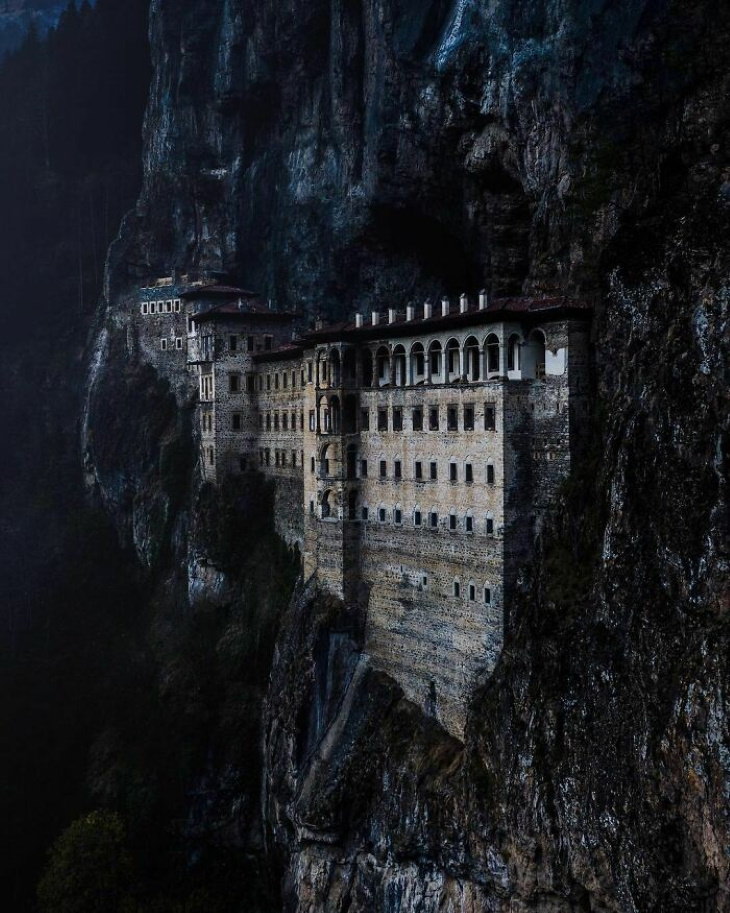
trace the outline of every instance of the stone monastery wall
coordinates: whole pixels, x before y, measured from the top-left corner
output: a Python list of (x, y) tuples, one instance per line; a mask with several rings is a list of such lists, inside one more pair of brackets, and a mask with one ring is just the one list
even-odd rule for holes
[[(149, 298), (166, 300), (145, 288), (135, 306), (134, 332), (145, 356), (177, 385), (197, 393), (201, 474), (214, 484), (229, 473), (260, 472), (276, 482), (276, 526), (283, 537), (301, 550), (304, 571), (360, 612), (370, 662), (393, 676), (409, 696), (458, 737), (463, 730), (466, 702), (478, 678), (493, 668), (501, 650), (516, 578), (577, 452), (588, 409), (590, 311), (585, 306), (562, 299), (488, 301), (481, 295), (478, 309), (462, 298), (456, 311), (444, 300), (436, 315), (428, 303), (417, 319), (413, 308), (344, 325), (322, 328), (293, 338), (297, 316), (271, 311), (248, 292), (210, 283), (179, 292), (180, 309), (149, 313)], [(172, 352), (162, 339), (174, 339)]]

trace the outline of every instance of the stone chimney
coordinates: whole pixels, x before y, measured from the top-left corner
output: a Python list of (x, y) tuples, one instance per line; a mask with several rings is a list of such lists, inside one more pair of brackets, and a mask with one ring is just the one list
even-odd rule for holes
[(468, 298), (466, 294), (462, 294), (460, 297), (460, 313), (467, 313), (469, 308), (469, 303)]
[(424, 304), (424, 308), (423, 319), (428, 319), (432, 317), (433, 306), (431, 302), (427, 300)]
[(444, 296), (441, 301), (441, 312), (443, 317), (448, 316), (450, 311), (450, 302), (448, 297)]
[(397, 315), (397, 310), (391, 307), (388, 311), (388, 320), (389, 324), (395, 323)]
[(406, 321), (413, 321), (415, 316), (415, 309), (413, 305), (408, 305), (406, 308)]
[(360, 313), (356, 313), (355, 316), (355, 324), (356, 328), (362, 328), (363, 324), (363, 315)]
[(479, 294), (479, 310), (486, 310), (488, 306), (489, 302), (487, 291), (484, 289), (482, 289)]
[(377, 326), (379, 323), (379, 313), (376, 311), (372, 311), (371, 314), (371, 322), (373, 326)]

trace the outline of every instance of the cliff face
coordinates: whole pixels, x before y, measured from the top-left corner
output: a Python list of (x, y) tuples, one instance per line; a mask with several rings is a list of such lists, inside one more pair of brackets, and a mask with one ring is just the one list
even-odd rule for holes
[[(266, 715), (265, 819), (270, 851), (286, 867), (285, 908), (294, 911), (673, 911), (730, 910), (730, 771), (727, 567), (727, 328), (730, 209), (729, 111), (730, 15), (722, 2), (572, 2), (361, 0), (254, 2), (239, 0), (156, 1), (150, 18), (155, 72), (147, 117), (144, 192), (110, 257), (108, 333), (91, 400), (118, 386), (124, 355), (113, 313), (120, 293), (138, 280), (178, 265), (229, 269), (270, 297), (328, 312), (486, 286), (495, 291), (559, 289), (595, 300), (596, 390), (592, 445), (564, 493), (564, 510), (525, 571), (514, 631), (494, 676), (474, 697), (464, 747), (405, 703), (394, 684), (363, 666), (353, 620), (315, 594), (301, 593), (280, 630)], [(139, 465), (139, 447), (125, 464), (125, 485), (153, 493), (133, 507), (118, 496), (118, 464), (97, 453), (108, 433), (91, 409), (91, 460), (97, 481), (121, 527), (148, 530), (135, 540), (142, 555), (173, 543), (161, 561), (170, 573), (186, 557), (188, 504), (163, 498), (157, 459)], [(189, 433), (169, 402), (157, 425), (139, 416), (136, 426), (153, 449)], [(163, 499), (165, 521), (152, 523), (146, 505)]]

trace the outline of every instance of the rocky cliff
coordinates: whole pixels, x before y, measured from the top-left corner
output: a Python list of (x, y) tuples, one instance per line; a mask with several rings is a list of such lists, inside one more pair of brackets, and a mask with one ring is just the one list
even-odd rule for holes
[[(179, 475), (187, 479), (185, 411), (126, 358), (117, 302), (137, 281), (177, 266), (225, 269), (274, 299), (324, 314), (486, 287), (496, 292), (557, 289), (595, 301), (595, 393), (591, 446), (564, 492), (564, 508), (524, 571), (513, 631), (495, 674), (474, 694), (465, 743), (457, 743), (405, 701), (392, 681), (367, 669), (348, 610), (306, 590), (298, 594), (280, 628), (264, 719), (260, 854), (283, 879), (283, 908), (297, 913), (546, 911), (730, 911), (730, 771), (727, 555), (727, 362), (730, 247), (730, 9), (722, 2), (678, 0), (430, 0), (182, 0), (174, 4), (153, 0), (150, 20), (155, 73), (147, 113), (144, 192), (109, 257), (105, 327), (93, 377), (87, 437), (89, 472), (124, 536), (132, 538), (146, 564), (173, 581), (196, 546), (195, 488), (170, 487), (163, 453), (180, 454)], [(110, 423), (98, 405), (110, 394), (118, 406)], [(124, 438), (124, 418), (141, 440)]]

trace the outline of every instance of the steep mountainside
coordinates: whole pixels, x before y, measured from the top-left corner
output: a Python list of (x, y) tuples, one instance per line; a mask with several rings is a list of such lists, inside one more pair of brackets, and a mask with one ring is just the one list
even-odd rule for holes
[[(152, 0), (151, 28), (154, 74), (146, 124), (144, 193), (109, 256), (106, 321), (92, 376), (86, 441), (89, 475), (124, 536), (135, 545), (169, 600), (185, 603), (185, 562), (201, 536), (197, 487), (169, 490), (170, 455), (189, 444), (186, 404), (174, 403), (127, 357), (118, 301), (135, 283), (176, 266), (225, 269), (272, 298), (330, 314), (485, 286), (496, 292), (558, 289), (596, 302), (593, 445), (564, 491), (564, 508), (525, 572), (514, 629), (494, 676), (474, 696), (464, 746), (453, 740), (403, 699), (393, 682), (364, 668), (348, 610), (305, 589), (281, 621), (265, 714), (262, 828), (257, 837), (237, 838), (275, 876), (284, 871), (284, 909), (300, 913), (482, 911), (730, 911), (730, 771), (727, 555), (727, 361), (730, 240), (730, 8), (719, 0), (543, 0), (277, 0)], [(212, 795), (222, 795), (222, 769), (206, 781)], [(237, 565), (229, 563), (226, 577), (235, 590)], [(232, 797), (227, 811), (229, 826), (239, 815)]]

